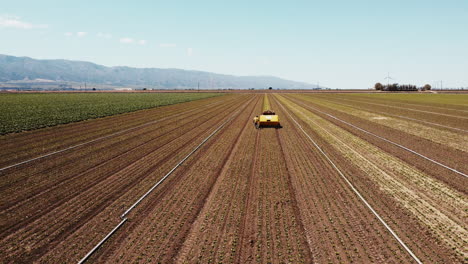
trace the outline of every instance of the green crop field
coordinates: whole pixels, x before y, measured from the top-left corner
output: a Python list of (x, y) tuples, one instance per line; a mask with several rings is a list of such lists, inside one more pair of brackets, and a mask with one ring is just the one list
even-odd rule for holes
[(35, 94), (0, 94), (0, 134), (4, 134), (74, 122), (113, 115), (128, 112), (184, 102), (206, 98), (221, 95), (216, 93), (37, 93)]

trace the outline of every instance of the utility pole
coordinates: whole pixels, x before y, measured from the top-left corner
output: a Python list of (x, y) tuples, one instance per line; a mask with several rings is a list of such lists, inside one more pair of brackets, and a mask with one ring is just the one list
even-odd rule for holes
[(200, 90), (200, 82), (198, 82), (198, 93)]
[(89, 72), (87, 69), (86, 74), (85, 89), (85, 93), (87, 89), (87, 83), (89, 76)]

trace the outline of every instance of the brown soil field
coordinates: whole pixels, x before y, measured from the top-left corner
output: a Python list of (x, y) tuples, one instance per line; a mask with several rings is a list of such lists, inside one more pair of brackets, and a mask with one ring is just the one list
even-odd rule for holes
[[(332, 108), (328, 107), (324, 107), (312, 101), (308, 101), (304, 106), (308, 109), (320, 110), (337, 117), (352, 124), (397, 143), (410, 148), (415, 151), (455, 169), (464, 172), (468, 171), (467, 155), (468, 149), (461, 150), (436, 142), (390, 127), (379, 124), (372, 120), (367, 120), (359, 116), (354, 116), (345, 112), (339, 112)], [(424, 171), (428, 174), (445, 182), (460, 191), (466, 194), (468, 191), (466, 183), (467, 178), (459, 175), (438, 165), (414, 155), (410, 155), (410, 153), (400, 148), (365, 133), (327, 116), (322, 113), (314, 111), (319, 115), (325, 118), (330, 122), (339, 126), (346, 130), (351, 132), (364, 138), (369, 142), (402, 159)], [(456, 132), (463, 138), (468, 139), (468, 134), (463, 132)], [(466, 141), (462, 141), (458, 144), (466, 144)], [(435, 128), (433, 133), (438, 133)]]
[[(238, 93), (98, 119), (3, 136), (0, 145), (0, 263), (77, 263), (124, 219), (124, 223), (87, 259), (86, 263), (462, 263), (468, 260), (468, 178), (467, 135), (467, 107), (456, 105), (379, 99), (373, 100), (359, 95), (306, 93), (253, 93)], [(251, 119), (269, 105), (280, 117), (282, 128), (255, 129)], [(122, 218), (122, 214), (144, 195), (144, 199)], [(394, 144), (408, 148), (433, 160), (425, 159)]]

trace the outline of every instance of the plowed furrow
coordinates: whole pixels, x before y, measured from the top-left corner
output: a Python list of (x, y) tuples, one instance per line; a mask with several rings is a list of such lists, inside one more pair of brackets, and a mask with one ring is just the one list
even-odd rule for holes
[[(54, 189), (68, 181), (80, 181), (84, 180), (80, 176), (87, 175), (92, 178), (93, 171), (115, 165), (112, 161), (119, 159), (119, 166), (115, 167), (114, 171), (118, 169), (134, 162), (167, 143), (172, 141), (195, 127), (205, 123), (215, 116), (217, 113), (210, 112), (200, 116), (199, 123), (195, 123), (189, 120), (185, 122), (177, 120), (168, 124), (158, 128), (155, 134), (155, 127), (142, 135), (133, 135), (123, 140), (119, 140), (102, 148), (92, 148), (90, 152), (86, 152), (78, 156), (74, 156), (70, 158), (64, 157), (59, 157), (65, 161), (58, 162), (50, 161), (44, 161), (43, 165), (46, 169), (33, 172), (26, 170), (23, 177), (13, 174), (7, 176), (16, 179), (0, 190), (5, 194), (12, 193), (16, 194), (8, 196), (17, 200), (4, 201), (1, 209), (8, 208), (12, 204), (17, 205), (17, 201), (23, 201), (30, 198), (36, 194)], [(73, 163), (70, 163), (69, 159), (80, 159), (98, 156), (100, 157), (89, 162), (84, 163), (83, 169)], [(13, 188), (8, 189), (8, 186), (13, 186)]]
[[(27, 225), (19, 229), (13, 234), (7, 237), (1, 244), (7, 245), (18, 239), (22, 239), (23, 243), (19, 248), (4, 250), (22, 259), (34, 259), (43, 254), (68, 237), (81, 226), (109, 206), (127, 192), (142, 188), (135, 188), (137, 184), (142, 182), (151, 176), (163, 169), (172, 164), (172, 157), (176, 158), (188, 150), (190, 146), (193, 146), (193, 141), (205, 134), (209, 132), (217, 120), (222, 121), (224, 116), (219, 114), (218, 119), (212, 119), (209, 126), (202, 126), (185, 135), (185, 139), (172, 146), (165, 148), (171, 152), (160, 149), (160, 153), (156, 152), (149, 156), (153, 159), (143, 159), (140, 164), (136, 163), (113, 175), (108, 177), (103, 181), (80, 193), (80, 195), (73, 198), (35, 221), (30, 223), (31, 227)], [(44, 230), (43, 227), (52, 222), (56, 224)], [(182, 143), (181, 149), (173, 148)], [(27, 253), (24, 250), (28, 248), (34, 248)], [(153, 160), (160, 155), (159, 162)], [(148, 168), (145, 164), (155, 165)], [(162, 156), (159, 154), (166, 154), (166, 159)], [(115, 216), (122, 212), (118, 212), (113, 214)], [(233, 109), (238, 108), (234, 105)], [(181, 151), (183, 146), (185, 150)], [(39, 229), (34, 228), (36, 225)]]
[[(246, 120), (246, 114), (238, 116), (229, 126), (224, 128), (190, 159), (183, 170), (177, 171), (152, 194), (152, 199), (145, 200), (140, 207), (130, 214), (130, 218), (135, 217), (135, 224), (127, 226), (128, 230), (122, 237), (116, 237), (120, 242), (106, 249), (97, 261), (123, 262), (127, 261), (134, 262), (138, 260), (138, 256), (143, 256), (158, 262), (166, 263), (174, 258), (188, 233), (226, 162), (232, 150), (234, 144), (240, 135), (242, 127), (238, 125), (240, 120)], [(241, 112), (251, 111), (254, 104), (250, 103), (250, 107)], [(142, 238), (145, 242), (144, 244), (138, 243)]]
[[(75, 145), (80, 144), (121, 131), (128, 130), (130, 132), (135, 128), (145, 127), (147, 123), (151, 123), (158, 119), (163, 119), (171, 116), (175, 116), (199, 109), (210, 105), (218, 105), (223, 102), (212, 98), (202, 100), (145, 110), (124, 114), (75, 123), (20, 133), (7, 135), (2, 137), (2, 144), (6, 145), (0, 152), (1, 167), (9, 165)], [(237, 97), (224, 98), (226, 103), (231, 101)]]
[[(243, 243), (239, 231), (242, 219), (245, 214), (245, 209), (248, 205), (248, 191), (250, 175), (253, 173), (252, 167), (255, 162), (254, 159), (255, 148), (251, 148), (254, 144), (256, 131), (250, 119), (247, 119), (240, 136), (236, 142), (230, 157), (219, 176), (203, 208), (193, 226), (185, 242), (178, 254), (176, 262), (187, 262), (191, 263), (196, 262), (205, 262), (214, 261), (226, 263), (236, 263), (236, 260), (239, 256), (239, 245)], [(262, 105), (258, 103), (253, 109), (258, 112)], [(251, 112), (249, 117), (254, 116)]]
[[(343, 152), (334, 142), (330, 137), (340, 137), (345, 135), (345, 132), (333, 131), (328, 135), (322, 130), (321, 126), (333, 126), (325, 120), (319, 124), (315, 122), (316, 117), (309, 121), (306, 108), (300, 108), (298, 105), (293, 108), (301, 109), (302, 113), (298, 116), (298, 120), (302, 119), (303, 127), (312, 135), (316, 135), (316, 139), (325, 151), (331, 155), (341, 169), (351, 180), (355, 186), (380, 215), (423, 262), (440, 262), (457, 263), (456, 258), (457, 254), (450, 253), (449, 248), (441, 243), (440, 238), (434, 231), (434, 226), (427, 225), (427, 222), (421, 221), (420, 215), (427, 215), (429, 219), (435, 216), (435, 212), (420, 212), (410, 209), (415, 205), (426, 203), (426, 198), (419, 197), (406, 197), (398, 195), (402, 190), (412, 185), (417, 186), (421, 185), (425, 179), (421, 178), (414, 183), (408, 182), (401, 186), (395, 189), (387, 182), (383, 185), (378, 181), (389, 181), (382, 172), (376, 171), (369, 171), (368, 166), (349, 155), (355, 151), (355, 149), (348, 149)], [(387, 173), (391, 173), (395, 179), (409, 177), (407, 170), (400, 175), (393, 168)], [(371, 162), (365, 161), (372, 165), (381, 163), (387, 165), (389, 157), (382, 157)], [(354, 141), (347, 138), (342, 141), (342, 144), (350, 144)], [(363, 143), (353, 145), (359, 152)], [(375, 155), (368, 150), (364, 150), (363, 155)], [(433, 203), (433, 209), (438, 210), (438, 203)], [(430, 188), (421, 193), (427, 193), (433, 190)], [(450, 234), (450, 231), (446, 230), (443, 234)], [(288, 107), (292, 110), (293, 106), (288, 103)], [(294, 109), (295, 113), (300, 113), (300, 112)], [(456, 212), (459, 216), (460, 211)]]
[[(374, 124), (365, 120), (342, 113), (335, 112), (331, 109), (323, 109), (325, 108), (310, 103), (306, 104), (300, 101), (292, 100), (296, 102), (307, 109), (337, 126), (367, 141), (416, 167), (431, 176), (448, 184), (457, 190), (466, 193), (466, 178), (430, 161), (417, 156), (404, 150), (399, 147), (372, 136), (345, 124), (313, 109), (320, 109), (325, 112), (329, 112), (335, 116), (352, 124), (402, 145), (407, 146), (419, 153), (444, 164), (457, 170), (463, 172), (468, 170), (468, 166), (465, 161), (466, 154), (461, 151), (410, 135), (394, 129)], [(308, 106), (313, 105), (313, 107)]]

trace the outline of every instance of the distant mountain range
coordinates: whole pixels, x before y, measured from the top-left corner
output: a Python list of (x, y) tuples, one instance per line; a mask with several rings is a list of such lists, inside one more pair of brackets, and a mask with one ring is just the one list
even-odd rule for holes
[(238, 76), (219, 74), (207, 72), (177, 69), (143, 68), (134, 68), (122, 66), (108, 67), (89, 62), (65, 60), (39, 60), (26, 57), (19, 57), (4, 55), (0, 55), (0, 83), (4, 86), (8, 84), (19, 83), (26, 84), (37, 82), (54, 84), (61, 83), (62, 87), (67, 83), (75, 87), (78, 84), (87, 83), (89, 88), (93, 85), (104, 87), (126, 87), (155, 89), (196, 89), (199, 83), (201, 89), (247, 89), (251, 88), (262, 89), (270, 87), (282, 89), (312, 89), (318, 87), (311, 84), (287, 80), (271, 76)]

